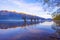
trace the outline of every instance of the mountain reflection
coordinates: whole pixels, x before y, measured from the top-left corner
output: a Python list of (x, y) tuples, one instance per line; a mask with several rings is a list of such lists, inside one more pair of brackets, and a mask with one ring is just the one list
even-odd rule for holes
[[(22, 21), (16, 22), (18, 21), (7, 21), (3, 22), (0, 22), (0, 39), (3, 40), (60, 40), (60, 29), (59, 28), (60, 26), (57, 26), (52, 20), (51, 22), (43, 21), (31, 22), (27, 21), (27, 22)], [(53, 23), (54, 23), (54, 24), (53, 25)], [(57, 29), (57, 27), (58, 27), (58, 28)], [(4, 31), (4, 29), (5, 29), (5, 30)]]
[(14, 21), (16, 22), (12, 21), (14, 22), (8, 21), (3, 21), (5, 22), (0, 22), (0, 29), (4, 29), (11, 28), (22, 27), (24, 27), (30, 25), (38, 24), (39, 23), (43, 23), (45, 21), (38, 22), (40, 21), (36, 22), (26, 22), (20, 21), (18, 22)]

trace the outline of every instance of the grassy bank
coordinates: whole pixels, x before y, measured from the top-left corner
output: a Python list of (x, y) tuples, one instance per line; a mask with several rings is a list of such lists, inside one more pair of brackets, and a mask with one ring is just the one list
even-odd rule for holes
[(60, 13), (58, 16), (57, 14), (54, 18), (54, 20), (60, 20)]

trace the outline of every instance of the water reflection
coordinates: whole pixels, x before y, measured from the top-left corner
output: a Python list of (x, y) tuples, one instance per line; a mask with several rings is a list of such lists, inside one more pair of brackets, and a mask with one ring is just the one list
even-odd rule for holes
[(30, 25), (38, 24), (39, 23), (44, 23), (42, 21), (40, 22), (41, 21), (33, 22), (27, 22), (29, 21), (25, 22), (21, 21), (17, 22), (16, 21), (14, 22), (8, 21), (3, 21), (5, 22), (0, 22), (0, 29), (4, 29), (11, 28), (22, 27), (24, 27)]
[(52, 25), (52, 29), (56, 31), (49, 36), (54, 40), (60, 40), (60, 21), (58, 22), (59, 21), (54, 21), (54, 24)]
[(54, 23), (58, 26), (60, 26), (60, 20), (54, 20)]
[[(49, 22), (45, 21), (35, 22), (30, 22), (26, 21), (28, 22), (0, 22), (0, 40), (58, 40), (60, 38), (57, 39), (55, 35), (58, 34), (58, 38), (60, 36), (60, 32), (55, 28), (56, 26), (55, 25), (57, 24), (53, 24), (53, 21)], [(60, 29), (59, 28), (59, 30), (60, 30)]]

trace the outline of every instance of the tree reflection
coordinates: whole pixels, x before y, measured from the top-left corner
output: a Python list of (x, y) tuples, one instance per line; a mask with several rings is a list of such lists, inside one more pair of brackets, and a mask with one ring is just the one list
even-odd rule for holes
[(22, 21), (20, 22), (1, 22), (0, 25), (0, 29), (4, 29), (11, 28), (21, 27), (25, 27), (30, 25), (34, 25), (42, 22), (38, 21), (36, 22), (32, 22), (26, 21), (27, 22)]
[(56, 40), (60, 40), (60, 24), (59, 26), (56, 22), (52, 25), (52, 29), (56, 31), (50, 35), (50, 37), (55, 39)]

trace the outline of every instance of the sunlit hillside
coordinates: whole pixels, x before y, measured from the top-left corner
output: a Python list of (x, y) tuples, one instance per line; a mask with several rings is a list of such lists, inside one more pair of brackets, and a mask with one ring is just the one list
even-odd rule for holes
[(30, 19), (28, 20), (33, 19), (39, 19), (43, 20), (44, 18), (36, 16), (30, 15), (24, 13), (12, 12), (11, 11), (1, 10), (0, 13), (0, 20), (17, 20), (26, 19)]

